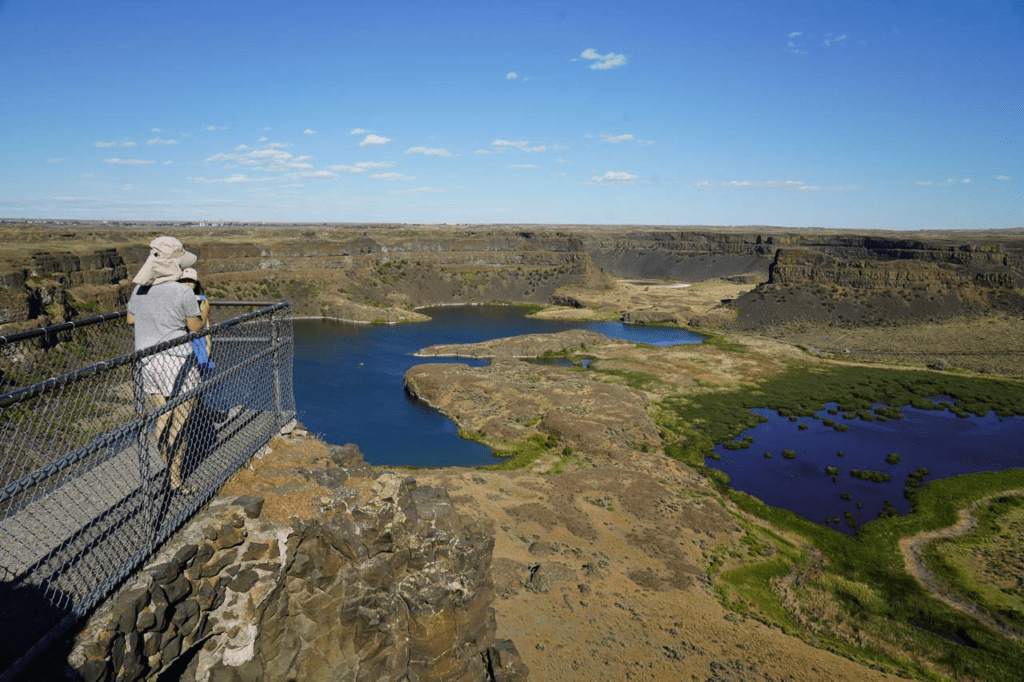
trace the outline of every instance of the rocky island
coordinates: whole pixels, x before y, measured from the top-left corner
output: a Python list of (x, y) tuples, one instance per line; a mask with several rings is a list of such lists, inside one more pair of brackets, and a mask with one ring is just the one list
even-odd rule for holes
[[(420, 354), (455, 358), (452, 363), (416, 365), (405, 376), (406, 389), (508, 459), (495, 467), (398, 471), (364, 465), (356, 445), (323, 444), (297, 426), (239, 474), (140, 578), (99, 610), (79, 634), (69, 660), (85, 679), (156, 679), (174, 669), (177, 679), (722, 680), (1001, 679), (1024, 663), (1019, 637), (1022, 614), (1012, 603), (994, 616), (1001, 629), (971, 613), (964, 594), (944, 601), (915, 577), (896, 539), (940, 527), (946, 507), (931, 512), (931, 486), (924, 486), (914, 517), (892, 521), (891, 533), (845, 544), (831, 531), (774, 511), (735, 491), (703, 463), (711, 445), (742, 431), (725, 396), (787, 391), (796, 376), (824, 377), (849, 367), (969, 381), (995, 380), (1020, 396), (1024, 374), (1024, 230), (915, 233), (753, 227), (308, 225), (210, 229), (163, 225), (6, 226), (0, 253), (0, 323), (9, 331), (122, 307), (150, 236), (171, 232), (199, 255), (210, 298), (293, 301), (297, 314), (377, 323), (414, 322), (422, 305), (493, 302), (540, 303), (539, 316), (685, 326), (708, 335), (705, 344), (654, 348), (580, 331), (421, 349)], [(1016, 469), (937, 494), (954, 510), (1023, 486)], [(193, 614), (157, 636), (154, 620), (173, 583)], [(539, 356), (563, 358), (568, 367), (524, 362)], [(489, 358), (484, 368), (461, 364), (462, 357)]]

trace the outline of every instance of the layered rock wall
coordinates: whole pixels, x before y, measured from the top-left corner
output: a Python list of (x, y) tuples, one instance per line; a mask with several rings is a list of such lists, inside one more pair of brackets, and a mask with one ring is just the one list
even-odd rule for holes
[[(1014, 306), (1013, 296), (990, 296), (994, 289), (1008, 295), (1024, 282), (1024, 235), (1014, 231), (986, 233), (920, 233), (911, 238), (892, 232), (858, 233), (761, 227), (705, 228), (562, 226), (514, 226), (468, 227), (359, 225), (253, 229), (196, 230), (168, 226), (158, 232), (88, 231), (62, 233), (48, 240), (43, 227), (9, 228), (24, 246), (9, 248), (0, 261), (0, 324), (30, 321), (37, 324), (121, 308), (130, 290), (130, 278), (146, 258), (148, 241), (160, 232), (177, 234), (200, 258), (199, 269), (212, 299), (291, 300), (298, 315), (322, 315), (362, 321), (389, 322), (416, 318), (411, 309), (425, 305), (503, 301), (547, 303), (554, 292), (565, 285), (603, 287), (611, 277), (664, 279), (691, 282), (715, 278), (770, 274), (770, 281), (760, 292), (812, 290), (817, 297), (826, 289), (847, 288), (910, 300), (905, 292), (918, 288), (934, 292), (957, 313), (976, 305)], [(744, 317), (743, 309), (740, 320), (756, 326), (765, 316)], [(786, 316), (778, 305), (769, 312), (772, 317)]]

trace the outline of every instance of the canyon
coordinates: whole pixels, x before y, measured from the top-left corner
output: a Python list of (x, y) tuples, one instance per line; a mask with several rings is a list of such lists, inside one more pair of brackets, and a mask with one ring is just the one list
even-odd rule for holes
[[(546, 680), (585, 677), (597, 680), (854, 680), (951, 674), (939, 655), (882, 636), (883, 629), (839, 617), (839, 600), (792, 605), (800, 586), (824, 584), (821, 554), (808, 542), (754, 518), (722, 493), (691, 460), (667, 455), (693, 434), (670, 423), (665, 403), (781, 375), (791, 364), (869, 363), (1024, 378), (1024, 229), (966, 232), (859, 232), (771, 227), (306, 225), (261, 227), (5, 225), (0, 255), (0, 334), (122, 308), (151, 238), (171, 233), (199, 256), (199, 273), (213, 301), (293, 301), (296, 316), (320, 316), (370, 323), (416, 323), (419, 306), (493, 302), (538, 303), (540, 316), (688, 326), (711, 335), (699, 346), (651, 348), (574, 332), (422, 352), (492, 359), (487, 367), (427, 363), (408, 370), (406, 390), (450, 416), (469, 438), (526, 453), (515, 470), (458, 468), (400, 471), (363, 465), (356, 446), (286, 436), (241, 472), (139, 578), (85, 625), (72, 652), (72, 664), (90, 679), (156, 679), (169, 668), (188, 680), (269, 680), (275, 674), (372, 679)], [(792, 550), (807, 553), (794, 572), (773, 581), (800, 627), (783, 626), (755, 607), (731, 607), (720, 575)], [(181, 586), (181, 603), (206, 600), (185, 636), (183, 614), (171, 635), (154, 635), (149, 619), (165, 602), (169, 584)], [(589, 358), (596, 371), (530, 364), (516, 358), (539, 355)], [(245, 512), (253, 497), (264, 501), (261, 512)], [(225, 320), (234, 308), (214, 309)]]

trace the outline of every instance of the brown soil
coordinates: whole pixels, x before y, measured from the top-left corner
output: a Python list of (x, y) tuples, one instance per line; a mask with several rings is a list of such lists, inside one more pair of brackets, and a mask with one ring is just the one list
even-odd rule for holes
[(780, 630), (729, 612), (719, 603), (703, 573), (710, 553), (717, 545), (734, 543), (742, 532), (735, 520), (717, 501), (702, 479), (683, 465), (653, 454), (635, 460), (627, 467), (606, 466), (555, 475), (451, 469), (415, 472), (418, 482), (447, 488), (460, 513), (494, 524), (495, 547), (493, 569), (497, 598), (495, 605), (499, 637), (513, 639), (534, 680), (770, 680), (874, 680), (894, 678), (816, 648)]

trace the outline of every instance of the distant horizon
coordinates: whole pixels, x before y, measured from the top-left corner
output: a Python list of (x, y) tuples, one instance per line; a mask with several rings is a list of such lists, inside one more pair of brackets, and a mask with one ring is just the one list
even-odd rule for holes
[(655, 1), (563, 0), (557, 4), (504, 0), (381, 0), (371, 3), (289, 0), (151, 3), (41, 0), (0, 0), (0, 160), (0, 212), (49, 219), (167, 221), (646, 225), (788, 225), (840, 230), (972, 230), (1024, 226), (1024, 7), (1014, 0), (973, 3), (914, 0), (898, 3), (822, 3), (740, 0), (703, 4)]
[(343, 221), (321, 220), (315, 221), (257, 220), (146, 219), (11, 217), (0, 216), (0, 229), (4, 224), (19, 223), (31, 224), (37, 222), (41, 224), (67, 222), (85, 223), (95, 225), (130, 223), (177, 226), (182, 227), (205, 227), (210, 228), (244, 226), (258, 227), (293, 226), (404, 226), (485, 228), (490, 227), (551, 227), (555, 228), (570, 227), (673, 229), (713, 229), (814, 230), (845, 232), (889, 232), (910, 234), (920, 232), (933, 232), (953, 234), (963, 232), (1003, 232), (1024, 231), (1024, 225), (986, 228), (840, 228), (816, 225), (774, 225), (759, 223), (740, 225), (708, 224), (628, 223), (596, 223), (514, 222), (478, 223), (464, 222), (454, 223), (414, 221)]

